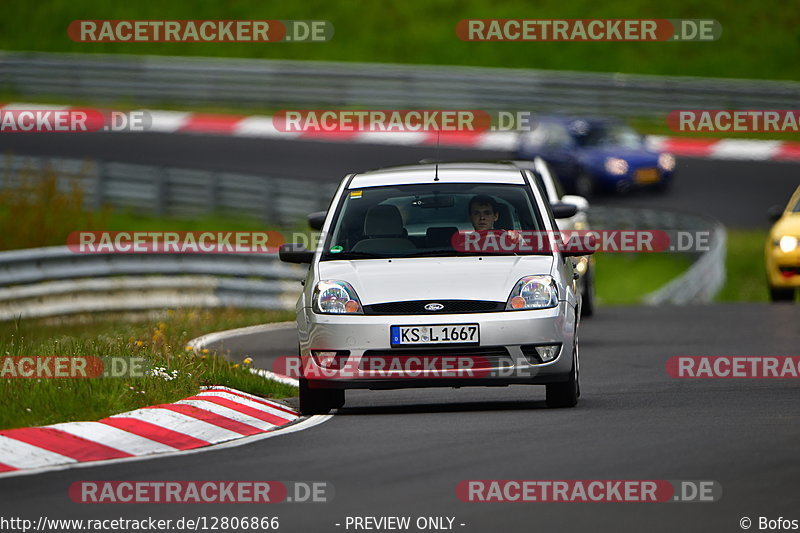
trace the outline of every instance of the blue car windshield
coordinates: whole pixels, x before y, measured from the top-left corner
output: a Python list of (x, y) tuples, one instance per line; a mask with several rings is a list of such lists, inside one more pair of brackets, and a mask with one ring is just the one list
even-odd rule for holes
[(642, 138), (636, 131), (629, 127), (624, 125), (612, 125), (608, 126), (594, 127), (585, 135), (577, 136), (577, 141), (581, 147), (601, 147), (610, 146), (628, 148), (642, 148), (643, 144)]

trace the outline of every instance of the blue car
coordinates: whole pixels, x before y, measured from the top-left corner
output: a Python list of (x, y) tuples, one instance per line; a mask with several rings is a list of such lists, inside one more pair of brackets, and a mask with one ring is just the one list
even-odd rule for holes
[(539, 156), (552, 166), (563, 185), (569, 192), (586, 197), (600, 191), (624, 193), (639, 188), (667, 189), (672, 179), (675, 166), (675, 157), (669, 153), (652, 151), (647, 148), (641, 135), (620, 121), (604, 118), (575, 118), (559, 116), (542, 116), (537, 118), (530, 131), (521, 134), (515, 153), (517, 159), (532, 159)]

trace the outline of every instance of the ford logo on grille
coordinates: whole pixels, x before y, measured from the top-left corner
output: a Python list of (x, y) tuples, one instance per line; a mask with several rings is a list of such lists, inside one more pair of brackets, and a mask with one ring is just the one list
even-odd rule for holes
[(431, 311), (439, 311), (443, 309), (444, 305), (440, 303), (429, 303), (424, 306), (424, 310)]

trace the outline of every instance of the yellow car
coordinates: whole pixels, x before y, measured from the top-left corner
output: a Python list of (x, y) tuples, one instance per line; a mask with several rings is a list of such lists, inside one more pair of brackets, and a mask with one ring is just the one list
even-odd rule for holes
[(800, 185), (795, 191), (785, 209), (781, 213), (778, 207), (775, 211), (769, 210), (776, 220), (770, 232), (765, 249), (766, 268), (771, 299), (775, 301), (793, 301), (797, 290), (800, 286)]

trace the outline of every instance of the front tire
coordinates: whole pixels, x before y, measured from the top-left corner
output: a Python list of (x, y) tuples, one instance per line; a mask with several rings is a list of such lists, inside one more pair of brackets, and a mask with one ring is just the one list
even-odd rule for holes
[(310, 387), (307, 379), (301, 378), (299, 381), (299, 401), (300, 413), (303, 415), (316, 415), (327, 414), (333, 409), (341, 408), (345, 402), (345, 394), (344, 390), (329, 389), (316, 389)]
[(576, 339), (574, 347), (573, 363), (571, 368), (569, 380), (561, 383), (555, 383), (546, 385), (546, 403), (549, 408), (571, 408), (577, 405), (580, 394), (578, 352)]
[(769, 287), (771, 301), (776, 302), (782, 302), (786, 301), (790, 302), (794, 301), (795, 292), (795, 288), (779, 288)]

